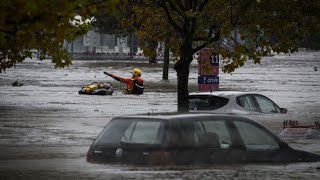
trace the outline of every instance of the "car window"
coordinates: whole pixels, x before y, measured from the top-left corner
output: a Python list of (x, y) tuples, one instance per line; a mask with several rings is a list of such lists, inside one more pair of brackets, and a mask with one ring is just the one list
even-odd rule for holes
[(205, 121), (196, 121), (196, 127), (195, 125), (196, 132), (200, 140), (202, 136), (208, 134), (216, 134), (218, 142), (219, 142), (221, 148), (229, 148), (231, 145), (232, 144), (230, 134), (225, 122), (226, 121), (220, 120), (222, 121), (212, 121), (209, 120)]
[(195, 147), (193, 146), (197, 144), (197, 137), (195, 136), (194, 125), (192, 121), (176, 120), (170, 122), (170, 127), (166, 133), (166, 141), (168, 146), (171, 147)]
[(255, 103), (254, 100), (251, 95), (245, 95), (237, 97), (237, 104), (238, 104), (243, 108), (249, 111), (252, 111), (257, 112), (258, 110), (258, 108), (257, 108)]
[(151, 144), (157, 144), (161, 143), (161, 139), (162, 137), (160, 132), (163, 125), (164, 124), (160, 121), (137, 121), (130, 124), (130, 125), (125, 131), (121, 139), (121, 142), (132, 143)]
[(133, 132), (134, 126), (135, 128), (136, 123), (137, 122), (133, 121), (132, 122), (129, 126), (125, 131), (121, 139), (122, 142), (126, 141), (124, 142), (129, 142), (132, 134)]
[(274, 102), (267, 98), (263, 96), (257, 95), (255, 95), (256, 100), (261, 110), (261, 112), (266, 113), (276, 113), (280, 112), (280, 110), (274, 103)]
[(235, 124), (238, 130), (246, 148), (249, 150), (274, 150), (279, 149), (279, 145), (265, 130), (253, 125), (253, 124), (245, 122), (239, 121), (234, 121)]
[(94, 144), (96, 145), (111, 144), (118, 145), (120, 144), (120, 140), (124, 133), (124, 132), (132, 122), (132, 121), (125, 119), (116, 119), (118, 120), (114, 120), (110, 121), (97, 138)]
[(189, 110), (215, 110), (220, 108), (224, 106), (228, 103), (229, 100), (226, 98), (214, 96), (189, 96)]

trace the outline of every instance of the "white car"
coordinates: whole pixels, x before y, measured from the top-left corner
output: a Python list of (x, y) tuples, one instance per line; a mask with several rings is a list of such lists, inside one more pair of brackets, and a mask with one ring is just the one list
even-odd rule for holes
[(195, 92), (189, 94), (189, 111), (208, 111), (218, 113), (246, 114), (287, 114), (287, 108), (281, 108), (274, 102), (267, 97), (263, 95), (257, 93), (251, 92), (227, 91), (215, 91), (211, 92)]

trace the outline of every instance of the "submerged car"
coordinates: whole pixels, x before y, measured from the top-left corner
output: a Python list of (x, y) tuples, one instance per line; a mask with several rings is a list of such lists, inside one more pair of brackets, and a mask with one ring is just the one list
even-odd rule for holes
[(90, 147), (87, 153), (87, 161), (98, 163), (118, 163), (141, 164), (162, 165), (197, 164), (215, 164), (220, 163), (224, 164), (237, 163), (257, 163), (280, 162), (309, 162), (320, 161), (320, 155), (291, 148), (287, 143), (283, 141), (265, 127), (258, 123), (250, 119), (234, 115), (191, 113), (182, 114), (172, 113), (167, 113), (163, 114), (150, 114), (116, 117), (111, 120), (102, 131)]
[(195, 92), (189, 94), (189, 111), (208, 111), (218, 113), (224, 113), (245, 114), (287, 114), (287, 108), (280, 108), (277, 104), (267, 97), (261, 94), (249, 92), (229, 91), (215, 91), (211, 92)]

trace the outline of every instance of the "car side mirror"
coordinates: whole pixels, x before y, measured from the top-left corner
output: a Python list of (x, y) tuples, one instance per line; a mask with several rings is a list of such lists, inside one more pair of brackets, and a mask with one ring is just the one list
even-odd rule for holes
[(280, 113), (285, 114), (287, 113), (287, 109), (285, 108), (280, 108)]

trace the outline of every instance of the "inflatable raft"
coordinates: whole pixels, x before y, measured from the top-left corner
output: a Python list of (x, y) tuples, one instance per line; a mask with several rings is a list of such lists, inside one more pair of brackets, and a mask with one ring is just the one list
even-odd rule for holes
[(109, 82), (105, 83), (97, 82), (93, 82), (92, 84), (84, 86), (77, 92), (80, 94), (97, 95), (112, 95), (114, 90), (111, 83)]

